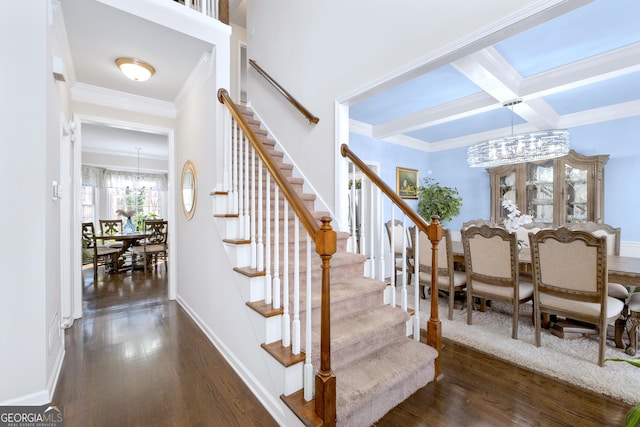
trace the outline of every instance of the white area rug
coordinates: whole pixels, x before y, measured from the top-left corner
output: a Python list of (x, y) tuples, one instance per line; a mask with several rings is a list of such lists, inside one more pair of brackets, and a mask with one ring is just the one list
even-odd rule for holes
[[(441, 320), (443, 337), (516, 364), (579, 386), (623, 401), (630, 404), (640, 404), (640, 369), (623, 362), (606, 362), (604, 368), (597, 365), (598, 344), (597, 335), (570, 334), (563, 339), (556, 337), (546, 330), (541, 331), (541, 347), (535, 347), (535, 329), (532, 323), (532, 304), (526, 304), (520, 307), (518, 340), (511, 339), (512, 320), (511, 307), (506, 304), (495, 302), (484, 313), (474, 310), (472, 326), (466, 323), (466, 308), (454, 310), (453, 321), (447, 320), (448, 306), (445, 298), (439, 298), (439, 316)], [(610, 341), (606, 347), (605, 358), (632, 358)], [(429, 316), (430, 308), (430, 299), (420, 301), (420, 323), (424, 329)], [(408, 306), (412, 307), (413, 291), (410, 286), (407, 293), (411, 295)], [(400, 299), (396, 299), (399, 306)]]

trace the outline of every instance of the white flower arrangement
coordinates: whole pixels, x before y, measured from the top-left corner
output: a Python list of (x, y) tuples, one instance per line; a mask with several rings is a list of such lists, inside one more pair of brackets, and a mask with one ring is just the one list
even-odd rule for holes
[(502, 202), (502, 206), (507, 212), (507, 217), (504, 221), (504, 225), (507, 230), (511, 232), (514, 232), (521, 226), (532, 222), (533, 218), (531, 215), (521, 215), (521, 213), (514, 201), (509, 199), (504, 199)]
[(126, 210), (122, 209), (118, 209), (117, 211), (116, 209), (116, 214), (123, 216), (129, 219), (130, 218), (136, 213), (136, 211), (132, 209)]

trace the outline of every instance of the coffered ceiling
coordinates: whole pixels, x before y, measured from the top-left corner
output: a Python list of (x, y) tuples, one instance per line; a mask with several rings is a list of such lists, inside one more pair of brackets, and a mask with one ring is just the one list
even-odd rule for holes
[[(431, 151), (473, 144), (492, 137), (551, 128), (566, 128), (640, 114), (640, 2), (632, 0), (596, 0), (563, 15), (542, 23), (431, 71), (361, 101), (349, 108), (353, 128), (377, 139), (383, 139)], [(523, 102), (511, 107), (503, 105), (517, 99)]]

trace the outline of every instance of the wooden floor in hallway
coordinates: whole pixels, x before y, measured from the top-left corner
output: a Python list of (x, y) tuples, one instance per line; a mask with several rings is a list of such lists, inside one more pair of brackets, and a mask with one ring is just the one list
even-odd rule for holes
[[(99, 273), (98, 286), (94, 286), (91, 269), (84, 273), (83, 317), (65, 332), (66, 354), (60, 378), (52, 404), (64, 406), (65, 427), (110, 426), (276, 426), (276, 422), (249, 390), (207, 338), (179, 305), (167, 298), (167, 277), (163, 267), (146, 275), (140, 271), (111, 274)], [(445, 340), (442, 356), (444, 376), (440, 381), (422, 388), (376, 423), (377, 427), (445, 426), (623, 426), (628, 405), (504, 362), (490, 356)]]
[(160, 265), (156, 272), (145, 274), (141, 271), (106, 274), (99, 272), (98, 286), (94, 288), (92, 270), (84, 271), (83, 318), (76, 321), (65, 333), (66, 355), (53, 403), (64, 407), (65, 427), (112, 426), (122, 427), (139, 426), (272, 426), (278, 425), (198, 327), (176, 302), (168, 300), (165, 266)]

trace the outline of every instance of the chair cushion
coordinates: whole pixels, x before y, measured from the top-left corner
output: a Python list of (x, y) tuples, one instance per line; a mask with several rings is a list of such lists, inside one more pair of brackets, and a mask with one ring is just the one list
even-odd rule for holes
[(619, 299), (625, 299), (628, 297), (629, 293), (628, 289), (624, 286), (620, 284), (616, 283), (608, 283), (607, 292), (608, 292), (608, 296)]
[[(503, 298), (513, 298), (513, 288), (509, 286), (500, 286), (487, 284), (476, 280), (472, 282), (472, 288), (477, 291)], [(519, 284), (519, 300), (520, 300), (532, 297), (533, 293), (533, 284), (528, 282), (521, 282)]]
[[(454, 271), (453, 281), (454, 283), (454, 287), (459, 288), (463, 287), (466, 283), (466, 272)], [(438, 274), (438, 286), (440, 290), (448, 290), (449, 284), (449, 275)], [(429, 284), (431, 283), (431, 273), (425, 272), (420, 272), (420, 281)]]
[(157, 244), (152, 244), (148, 245), (140, 246), (133, 247), (133, 250), (136, 254), (151, 253), (165, 252), (167, 250), (165, 245)]
[(630, 311), (635, 312), (640, 312), (640, 293), (632, 293), (630, 299), (629, 297), (629, 302), (628, 307)]
[[(589, 316), (596, 317), (599, 315), (600, 309), (600, 305), (597, 303), (592, 303), (573, 300), (553, 296), (542, 293), (540, 295), (540, 302), (542, 306), (556, 308), (560, 310), (577, 313), (581, 313)], [(624, 307), (624, 302), (612, 297), (607, 297), (607, 311), (606, 315), (608, 324), (618, 318)]]
[(97, 250), (97, 255), (99, 256), (103, 256), (107, 255), (114, 254), (118, 253), (120, 251), (116, 248), (104, 247), (98, 247)]

